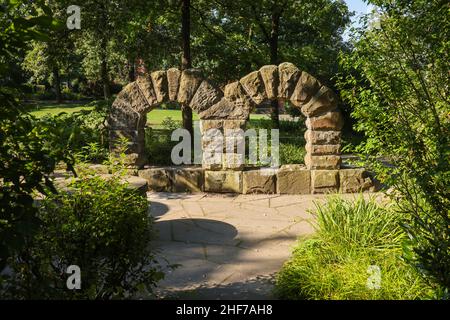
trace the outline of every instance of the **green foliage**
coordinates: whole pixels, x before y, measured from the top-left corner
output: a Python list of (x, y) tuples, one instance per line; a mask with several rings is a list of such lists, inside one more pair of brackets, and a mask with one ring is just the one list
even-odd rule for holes
[(34, 121), (36, 127), (41, 127), (47, 131), (55, 133), (50, 136), (42, 136), (43, 141), (73, 154), (77, 154), (85, 161), (90, 161), (95, 163), (99, 163), (106, 159), (108, 143), (107, 136), (107, 128), (105, 124), (105, 112), (94, 110), (89, 111), (83, 110), (71, 114), (61, 113), (55, 116), (46, 116)]
[[(279, 150), (280, 164), (304, 164), (304, 159), (306, 152), (305, 147), (304, 132), (306, 128), (303, 118), (302, 117), (297, 121), (280, 121), (279, 132)], [(273, 128), (273, 122), (269, 119), (252, 119), (248, 124), (248, 128), (269, 130)], [(270, 148), (270, 141), (269, 146)]]
[(52, 30), (57, 24), (51, 17), (51, 10), (41, 1), (35, 1), (31, 3), (24, 3), (16, 1), (6, 1), (0, 8), (0, 30), (0, 72), (2, 76), (0, 82), (0, 272), (4, 269), (7, 259), (23, 249), (25, 245), (25, 237), (37, 232), (39, 225), (39, 220), (36, 216), (36, 211), (31, 194), (37, 190), (45, 194), (54, 189), (50, 180), (50, 175), (59, 161), (65, 161), (70, 165), (74, 160), (66, 151), (47, 144), (41, 137), (55, 134), (41, 127), (36, 127), (33, 118), (25, 114), (17, 98), (19, 92), (8, 86), (7, 75), (9, 64), (15, 61), (21, 50), (25, 49), (29, 41), (47, 39), (46, 34)]
[[(432, 298), (434, 292), (414, 269), (400, 259), (402, 239), (406, 237), (399, 226), (401, 216), (373, 199), (366, 200), (361, 196), (354, 201), (344, 200), (338, 196), (333, 196), (324, 204), (316, 204), (316, 210), (317, 222), (315, 226), (317, 233), (313, 239), (301, 240), (293, 253), (293, 257), (285, 263), (277, 278), (277, 292), (281, 298), (290, 299), (343, 299), (347, 300), (360, 299), (425, 299)], [(378, 266), (380, 270), (380, 289), (371, 288), (367, 286), (369, 278), (372, 274), (368, 271), (370, 266)]]
[(170, 117), (166, 117), (162, 122), (162, 129), (155, 129), (150, 127), (146, 128), (145, 133), (145, 151), (148, 157), (150, 164), (159, 165), (172, 165), (171, 152), (173, 148), (179, 141), (171, 141), (171, 135), (174, 130), (181, 127), (181, 121), (174, 120)]
[(399, 214), (392, 210), (391, 205), (380, 206), (374, 199), (366, 200), (361, 196), (352, 202), (345, 200), (338, 196), (329, 198), (325, 206), (316, 203), (316, 208), (315, 213), (318, 219), (318, 223), (317, 228), (318, 236), (326, 242), (333, 243), (348, 248), (355, 247), (361, 249), (379, 249), (395, 247), (403, 240), (405, 236), (400, 227), (399, 222)]
[[(366, 21), (367, 30), (360, 30), (354, 40), (354, 51), (349, 55), (344, 55), (341, 60), (343, 72), (339, 80), (342, 96), (353, 108), (352, 116), (357, 120), (356, 129), (365, 134), (366, 139), (357, 149), (363, 156), (365, 166), (377, 174), (377, 178), (394, 190), (393, 194), (406, 218), (404, 226), (410, 240), (404, 256), (432, 281), (448, 291), (450, 287), (450, 163), (450, 120), (448, 75), (450, 56), (450, 17), (448, 4), (444, 1), (432, 0), (434, 1), (372, 1), (380, 7), (378, 22)], [(393, 165), (386, 166), (386, 161)]]
[(286, 164), (304, 164), (304, 159), (306, 152), (304, 144), (300, 143), (299, 144), (295, 143), (290, 143), (280, 142), (279, 157), (280, 155), (280, 163), (281, 165)]
[[(156, 263), (150, 242), (153, 238), (153, 220), (148, 216), (148, 201), (120, 180), (120, 176), (114, 176), (107, 180), (103, 178), (86, 176), (76, 180), (68, 186), (70, 192), (62, 192), (47, 197), (41, 201), (39, 208), (39, 217), (42, 222), (41, 227), (36, 235), (27, 239), (27, 249), (14, 260), (9, 260), (13, 275), (5, 281), (4, 293), (10, 298), (32, 298), (96, 299), (131, 298), (138, 294), (150, 294), (155, 285), (163, 276)], [(67, 275), (66, 268), (70, 265), (77, 265), (81, 268), (82, 290), (68, 290), (66, 286)]]

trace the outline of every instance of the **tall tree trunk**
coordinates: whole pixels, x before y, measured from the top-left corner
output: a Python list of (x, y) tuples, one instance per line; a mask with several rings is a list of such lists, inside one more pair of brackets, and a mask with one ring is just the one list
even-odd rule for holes
[(130, 58), (128, 62), (128, 78), (129, 82), (132, 82), (136, 80), (135, 59)]
[[(280, 16), (276, 9), (272, 12), (271, 23), (271, 31), (269, 44), (270, 48), (270, 63), (276, 65), (279, 63), (278, 58), (278, 42), (279, 30)], [(271, 116), (272, 124), (274, 128), (279, 128), (279, 109), (277, 100), (273, 100), (271, 103)]]
[(101, 75), (101, 79), (103, 87), (104, 100), (108, 100), (111, 96), (110, 85), (108, 69), (107, 58), (107, 43), (106, 39), (103, 38), (101, 42), (101, 71), (100, 69)]
[[(182, 20), (181, 30), (182, 42), (182, 47), (183, 51), (182, 60), (181, 66), (182, 70), (188, 69), (192, 67), (191, 55), (190, 48), (190, 0), (182, 0), (181, 8)], [(191, 145), (193, 145), (193, 141), (194, 137), (193, 132), (192, 109), (186, 105), (181, 105), (182, 113), (183, 128), (189, 131), (191, 136)]]
[(56, 98), (57, 103), (61, 103), (62, 102), (61, 89), (60, 78), (60, 74), (57, 66), (54, 66), (53, 69), (54, 82), (54, 86)]

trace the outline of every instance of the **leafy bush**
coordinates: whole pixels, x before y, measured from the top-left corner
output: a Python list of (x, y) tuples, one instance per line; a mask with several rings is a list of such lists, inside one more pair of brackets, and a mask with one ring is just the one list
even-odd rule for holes
[[(117, 175), (108, 180), (97, 177), (84, 177), (69, 185), (69, 191), (47, 196), (40, 204), (38, 216), (41, 220), (41, 226), (36, 236), (27, 238), (27, 249), (14, 260), (8, 261), (13, 271), (3, 288), (4, 295), (10, 298), (36, 298), (95, 299), (130, 298), (139, 293), (151, 293), (154, 286), (163, 276), (156, 263), (150, 245), (153, 235), (153, 221), (148, 214), (148, 201), (126, 186)], [(81, 290), (68, 290), (66, 286), (67, 277), (66, 270), (69, 265), (78, 265), (81, 270)]]
[[(280, 164), (304, 164), (304, 157), (306, 153), (305, 147), (304, 132), (306, 128), (304, 121), (300, 120), (301, 121), (280, 121), (279, 134), (279, 143), (280, 141), (279, 150)], [(270, 130), (273, 125), (272, 121), (269, 119), (256, 119), (251, 121), (247, 124), (249, 128)], [(268, 145), (270, 151), (270, 139)], [(268, 135), (270, 138), (270, 131), (268, 131)]]
[[(314, 238), (300, 241), (293, 253), (293, 257), (284, 265), (277, 277), (276, 289), (279, 296), (286, 299), (424, 299), (433, 297), (433, 289), (426, 284), (416, 270), (400, 259), (402, 242), (406, 236), (399, 226), (400, 215), (372, 199), (366, 200), (361, 196), (354, 201), (344, 200), (337, 195), (328, 199), (327, 203), (316, 205), (317, 222), (315, 226), (317, 232)], [(368, 284), (371, 275), (370, 270), (371, 266), (379, 267), (381, 279), (378, 288), (371, 288)]]
[(173, 120), (171, 117), (166, 117), (162, 122), (163, 129), (155, 129), (150, 127), (146, 128), (145, 133), (145, 151), (149, 159), (149, 163), (155, 165), (172, 165), (171, 152), (173, 148), (179, 142), (175, 141), (171, 141), (171, 135), (174, 130), (181, 127), (181, 122)]
[(304, 145), (305, 144), (300, 144), (286, 143), (280, 142), (279, 157), (280, 155), (280, 164), (302, 164), (304, 163), (304, 159), (306, 152)]
[(41, 118), (33, 120), (35, 126), (47, 131), (55, 133), (50, 136), (42, 136), (43, 141), (49, 145), (58, 146), (63, 149), (72, 154), (78, 154), (85, 161), (99, 163), (107, 158), (108, 150), (108, 134), (105, 122), (106, 112), (95, 110), (84, 110), (70, 114), (65, 113), (61, 113), (55, 116), (48, 115)]
[[(376, 1), (380, 12), (377, 27), (366, 28), (370, 21), (355, 35), (353, 52), (341, 58), (342, 74), (338, 82), (344, 100), (353, 106), (352, 116), (357, 120), (356, 129), (365, 134), (366, 140), (355, 149), (362, 155), (364, 166), (377, 174), (377, 179), (392, 189), (391, 195), (396, 201), (407, 219), (403, 225), (409, 237), (404, 256), (425, 275), (450, 295), (450, 131), (448, 75), (450, 56), (449, 38), (450, 22), (447, 3), (442, 1), (417, 0), (413, 1)], [(385, 166), (387, 160), (392, 166)]]

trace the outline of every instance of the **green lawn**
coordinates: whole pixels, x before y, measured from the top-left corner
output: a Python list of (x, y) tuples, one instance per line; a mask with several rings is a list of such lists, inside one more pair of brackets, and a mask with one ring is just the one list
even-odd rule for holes
[(82, 110), (91, 110), (94, 108), (91, 106), (86, 106), (86, 102), (64, 103), (59, 104), (41, 101), (33, 103), (27, 104), (31, 114), (39, 118), (48, 115), (56, 115), (63, 112), (70, 113), (76, 112)]
[[(62, 112), (73, 113), (82, 110), (90, 110), (94, 108), (91, 106), (86, 106), (87, 103), (64, 103), (58, 104), (47, 102), (36, 102), (38, 103), (29, 104), (29, 109), (31, 114), (37, 117), (42, 117), (48, 114), (52, 115), (56, 115)], [(177, 121), (181, 121), (182, 117), (181, 110), (154, 109), (147, 114), (147, 122), (149, 126), (156, 127), (160, 126), (163, 120), (169, 117), (173, 120)], [(260, 114), (252, 114), (250, 119), (259, 119), (268, 118), (268, 115)], [(193, 121), (198, 120), (198, 114), (194, 113), (193, 116)]]

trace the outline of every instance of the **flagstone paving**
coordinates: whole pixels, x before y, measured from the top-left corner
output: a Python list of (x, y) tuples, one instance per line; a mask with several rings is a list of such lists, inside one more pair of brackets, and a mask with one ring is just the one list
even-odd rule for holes
[(307, 237), (313, 234), (313, 215), (308, 211), (314, 208), (314, 201), (323, 202), (326, 196), (322, 195), (246, 195), (212, 194), (146, 193), (151, 205), (151, 214), (155, 219), (155, 226), (159, 234), (158, 239), (154, 245), (159, 249), (161, 264), (180, 264), (174, 269), (166, 268), (166, 278), (158, 284), (157, 294), (161, 298), (219, 299), (273, 299), (273, 282), (274, 276), (289, 257), (298, 237)]

